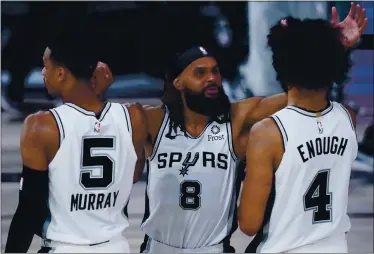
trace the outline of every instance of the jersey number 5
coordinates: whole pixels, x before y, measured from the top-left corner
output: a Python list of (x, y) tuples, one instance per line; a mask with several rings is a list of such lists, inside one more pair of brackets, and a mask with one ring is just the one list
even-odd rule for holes
[(332, 193), (328, 191), (329, 185), (329, 181), (330, 169), (325, 169), (319, 171), (309, 186), (303, 198), (304, 200), (304, 210), (306, 211), (313, 210), (313, 223), (331, 222), (332, 218), (332, 207), (331, 209), (332, 201)]
[[(114, 143), (115, 141), (113, 137), (85, 137), (82, 141), (82, 154), (81, 163), (80, 184), (83, 188), (87, 190), (100, 189), (105, 189), (109, 187), (114, 181), (114, 160), (107, 154), (99, 153), (93, 154), (93, 150), (106, 150), (115, 148)], [(92, 171), (96, 168), (100, 168), (101, 170), (100, 175), (94, 176)]]

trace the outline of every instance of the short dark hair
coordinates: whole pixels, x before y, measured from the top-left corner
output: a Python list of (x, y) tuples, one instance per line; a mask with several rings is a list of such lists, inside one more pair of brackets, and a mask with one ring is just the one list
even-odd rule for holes
[(54, 63), (68, 69), (76, 79), (83, 80), (90, 80), (96, 67), (99, 57), (96, 53), (95, 49), (94, 42), (89, 36), (90, 32), (86, 29), (90, 29), (82, 24), (77, 24), (75, 28), (70, 27), (62, 30), (55, 36), (49, 40), (47, 45), (51, 51), (51, 58)]
[(331, 89), (333, 83), (341, 85), (349, 79), (348, 75), (351, 65), (350, 52), (346, 50), (341, 40), (342, 38), (341, 30), (333, 26), (329, 21), (320, 19), (308, 19), (302, 20), (290, 17), (286, 17), (286, 24), (282, 24), (280, 20), (276, 25), (272, 27), (268, 36), (268, 43), (273, 53), (273, 66), (277, 74), (277, 79), (281, 84), (284, 90), (287, 91), (289, 86), (295, 86), (311, 90), (321, 89), (322, 88)]

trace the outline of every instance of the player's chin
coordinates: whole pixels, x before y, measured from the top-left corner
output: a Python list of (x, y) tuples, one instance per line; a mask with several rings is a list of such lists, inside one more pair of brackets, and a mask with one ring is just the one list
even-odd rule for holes
[(56, 99), (58, 96), (49, 89), (48, 88), (47, 86), (46, 91), (46, 96), (47, 100), (51, 101)]
[(219, 97), (219, 93), (218, 92), (213, 94), (214, 93), (210, 93), (206, 92), (204, 94), (205, 97), (211, 99), (218, 98)]

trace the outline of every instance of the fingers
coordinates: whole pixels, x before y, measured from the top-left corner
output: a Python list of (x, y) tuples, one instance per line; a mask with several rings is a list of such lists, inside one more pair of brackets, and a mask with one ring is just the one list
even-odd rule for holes
[(348, 16), (350, 16), (353, 20), (356, 12), (356, 5), (352, 2), (351, 1), (351, 6)]
[(362, 9), (358, 15), (358, 18), (357, 23), (360, 28), (364, 23), (364, 22), (366, 15), (366, 10), (364, 9)]
[(331, 23), (334, 25), (338, 24), (338, 12), (336, 7), (334, 7), (336, 6), (332, 7), (332, 18)]
[(366, 27), (368, 23), (368, 19), (366, 17), (363, 22), (362, 26), (360, 26), (359, 30), (360, 36), (362, 34)]
[(351, 6), (351, 8), (348, 15), (349, 16), (353, 19), (355, 20), (359, 27), (361, 27), (363, 25), (365, 17), (366, 17), (366, 10), (363, 8), (358, 4), (356, 6), (352, 1)]
[(104, 63), (99, 61), (97, 64), (97, 70), (98, 72), (102, 72), (104, 74), (105, 78), (109, 78), (110, 74), (111, 74), (110, 71), (110, 70), (107, 64)]
[(360, 20), (361, 11), (362, 7), (359, 5), (356, 6), (355, 18), (354, 18), (357, 23), (358, 23), (359, 18)]

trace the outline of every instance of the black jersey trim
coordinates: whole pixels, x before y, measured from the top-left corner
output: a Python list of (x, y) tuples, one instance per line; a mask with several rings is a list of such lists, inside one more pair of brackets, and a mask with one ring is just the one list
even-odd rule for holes
[(61, 118), (55, 109), (50, 109), (49, 111), (51, 112), (57, 125), (59, 132), (59, 147), (61, 146), (62, 142), (63, 141), (65, 137), (65, 133)]
[(330, 101), (328, 101), (328, 104), (326, 108), (320, 111), (312, 111), (308, 110), (295, 106), (291, 105), (286, 107), (286, 109), (292, 110), (296, 112), (305, 116), (312, 117), (318, 117), (318, 113), (320, 113), (321, 116), (325, 115), (331, 111), (332, 111), (333, 107), (333, 103)]
[(357, 133), (352, 120), (351, 116), (349, 112), (344, 106), (345, 105), (339, 104), (341, 106), (348, 116), (351, 126), (356, 138), (356, 142), (358, 140), (357, 135)]
[(105, 102), (105, 104), (101, 112), (97, 113), (96, 113), (92, 111), (87, 110), (76, 105), (71, 103), (69, 103), (63, 104), (74, 109), (80, 113), (81, 113), (88, 116), (92, 116), (96, 117), (99, 121), (103, 121), (104, 118), (109, 110), (111, 106), (111, 103), (109, 102)]
[(238, 228), (238, 224), (237, 213), (238, 207), (237, 205), (240, 194), (241, 184), (243, 179), (245, 167), (246, 163), (240, 160), (239, 160), (235, 169), (236, 171), (236, 177), (234, 187), (234, 191), (233, 195), (234, 195), (232, 202), (234, 206), (233, 217), (231, 228), (228, 235), (220, 242), (223, 244), (223, 252), (226, 253), (235, 253), (235, 248), (231, 245), (230, 241), (233, 234)]
[(121, 104), (122, 107), (125, 115), (127, 127), (131, 137), (132, 137), (133, 133), (131, 122), (131, 118), (128, 108), (124, 105)]
[[(148, 188), (150, 172), (150, 164), (149, 160), (146, 160), (147, 174), (146, 179), (145, 198), (145, 206), (144, 215), (141, 223), (141, 227), (145, 221), (149, 218), (150, 214), (149, 201), (148, 192)], [(144, 240), (140, 247), (140, 253), (142, 253), (146, 250), (148, 250), (149, 241), (150, 241), (149, 237), (146, 233), (144, 239)]]
[(288, 136), (286, 131), (281, 121), (278, 116), (274, 115), (273, 115), (269, 118), (273, 119), (277, 126), (281, 134), (283, 142), (283, 146), (284, 150), (285, 151), (288, 140)]
[(165, 112), (163, 120), (161, 125), (156, 136), (156, 137), (153, 148), (152, 152), (148, 159), (151, 161), (152, 161), (157, 152), (159, 146), (161, 142), (163, 135), (164, 132), (168, 122), (169, 121), (168, 112), (167, 108), (165, 108)]
[(354, 125), (350, 114), (348, 110), (341, 104), (338, 104), (341, 106), (348, 116), (351, 126), (353, 130), (354, 132), (355, 130)]
[(102, 111), (96, 114), (95, 113), (96, 119), (97, 117), (100, 122), (104, 120), (105, 117), (109, 111), (111, 107), (111, 103), (109, 102), (107, 102), (104, 107)]
[(70, 103), (65, 103), (67, 104), (63, 104), (70, 107), (78, 111), (78, 112), (88, 116), (95, 116), (95, 113), (91, 111), (86, 110), (74, 104)]
[(229, 150), (232, 157), (235, 161), (238, 161), (239, 159), (235, 152), (234, 148), (233, 137), (233, 133), (232, 129), (231, 120), (228, 122), (226, 122), (226, 126), (227, 136)]

